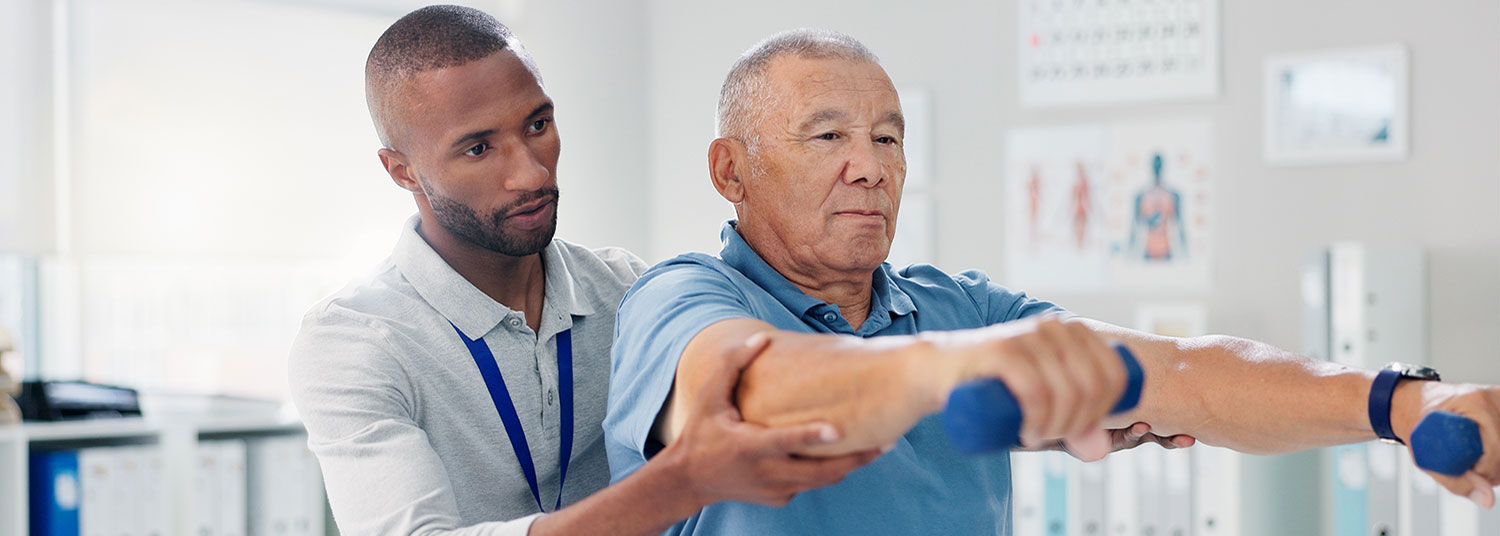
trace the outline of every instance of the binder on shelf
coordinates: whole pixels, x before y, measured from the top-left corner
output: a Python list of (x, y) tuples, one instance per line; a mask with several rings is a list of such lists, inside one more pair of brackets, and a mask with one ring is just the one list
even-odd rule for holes
[(1069, 512), (1067, 465), (1070, 459), (1067, 454), (1060, 452), (1044, 452), (1043, 475), (1044, 493), (1044, 527), (1046, 536), (1067, 536), (1069, 532)]
[(144, 461), (143, 447), (121, 446), (107, 448), (113, 463), (113, 477), (109, 483), (109, 492), (105, 499), (114, 513), (112, 534), (120, 536), (138, 536), (143, 534), (145, 522), (145, 514), (143, 509), (142, 490), (144, 486), (144, 472), (141, 466)]
[(29, 511), (31, 536), (78, 536), (80, 528), (81, 486), (79, 476), (79, 460), (77, 451), (50, 451), (38, 450), (30, 452), (29, 467)]
[(1194, 518), (1193, 520), (1192, 456), (1188, 450), (1164, 450), (1154, 445), (1145, 445), (1139, 448), (1156, 450), (1160, 451), (1163, 459), (1163, 477), (1159, 489), (1162, 499), (1161, 519), (1164, 529), (1160, 534), (1167, 536), (1186, 536), (1193, 534)]
[(218, 449), (211, 440), (198, 443), (193, 462), (193, 494), (190, 502), (193, 506), (187, 513), (189, 532), (195, 536), (220, 536), (220, 511), (217, 507), (219, 495), (221, 491), (219, 483), (220, 474)]
[(248, 506), (247, 457), (247, 443), (242, 440), (221, 440), (212, 442), (217, 455), (218, 483), (218, 534), (225, 536), (246, 536), (248, 529), (247, 511)]
[(1068, 462), (1076, 476), (1070, 484), (1076, 504), (1076, 519), (1071, 533), (1083, 536), (1103, 536), (1107, 528), (1106, 519), (1106, 512), (1108, 496), (1107, 477), (1103, 462), (1084, 463), (1075, 459)]
[(167, 485), (168, 473), (166, 466), (166, 458), (161, 447), (154, 445), (141, 448), (141, 459), (142, 481), (140, 485), (141, 509), (143, 513), (142, 535), (147, 536), (168, 536), (173, 533), (170, 515), (170, 497)]
[(1112, 453), (1104, 460), (1108, 491), (1106, 508), (1107, 532), (1108, 536), (1136, 536), (1141, 534), (1139, 498), (1140, 490), (1137, 466), (1137, 452), (1134, 449)]
[(1191, 533), (1200, 536), (1237, 536), (1241, 535), (1240, 496), (1241, 483), (1240, 472), (1240, 454), (1228, 449), (1200, 444), (1188, 449), (1193, 459), (1194, 515), (1195, 528)]
[(1013, 492), (1012, 499), (1014, 520), (1013, 525), (1015, 536), (1046, 536), (1045, 512), (1046, 504), (1044, 473), (1045, 460), (1042, 452), (1018, 452), (1011, 455)]
[(80, 535), (85, 536), (115, 536), (116, 529), (125, 524), (116, 508), (115, 492), (116, 472), (116, 449), (109, 447), (94, 447), (80, 450), (78, 455), (79, 465), (81, 497), (80, 512)]
[(1399, 517), (1402, 523), (1399, 534), (1439, 534), (1441, 527), (1439, 493), (1444, 492), (1438, 483), (1429, 475), (1417, 468), (1410, 457), (1401, 455), (1401, 478), (1404, 488), (1404, 497), (1401, 501), (1402, 507)]

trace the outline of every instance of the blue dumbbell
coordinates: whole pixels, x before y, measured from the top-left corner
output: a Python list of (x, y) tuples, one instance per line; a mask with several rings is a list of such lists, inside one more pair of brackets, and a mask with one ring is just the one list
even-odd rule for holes
[(1474, 466), (1484, 453), (1477, 423), (1465, 417), (1448, 411), (1435, 411), (1424, 417), (1413, 430), (1409, 439), (1416, 464), (1422, 469), (1450, 476), (1461, 476)]
[[(1020, 446), (1019, 436), (1022, 420), (1019, 403), (1004, 383), (997, 379), (981, 379), (960, 384), (950, 395), (943, 411), (943, 422), (946, 433), (957, 450), (969, 454), (978, 454), (1000, 450), (1007, 450)], [(1128, 383), (1125, 391), (1111, 413), (1119, 413), (1133, 409), (1138, 404), (1144, 381), (1144, 373), (1135, 357), (1123, 344), (1116, 343), (1112, 345), (1119, 354), (1127, 370)]]

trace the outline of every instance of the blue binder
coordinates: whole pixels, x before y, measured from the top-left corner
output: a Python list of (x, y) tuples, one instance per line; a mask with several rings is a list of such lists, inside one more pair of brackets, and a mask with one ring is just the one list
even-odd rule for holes
[(78, 472), (78, 459), (76, 451), (33, 451), (30, 456), (29, 472), (30, 532), (31, 536), (79, 536), (79, 508), (82, 494)]

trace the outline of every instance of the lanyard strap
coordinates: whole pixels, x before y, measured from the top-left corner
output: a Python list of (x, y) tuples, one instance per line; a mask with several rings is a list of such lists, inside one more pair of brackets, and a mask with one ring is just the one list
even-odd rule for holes
[[(523, 473), (527, 480), (539, 511), (546, 512), (541, 503), (537, 477), (529, 447), (516, 410), (492, 352), (484, 340), (471, 340), (454, 326), (474, 359), (501, 419)], [(556, 335), (561, 414), (559, 470), (559, 494), (553, 511), (560, 509), (562, 492), (572, 448), (573, 434), (573, 407), (572, 350), (570, 330), (564, 330)]]

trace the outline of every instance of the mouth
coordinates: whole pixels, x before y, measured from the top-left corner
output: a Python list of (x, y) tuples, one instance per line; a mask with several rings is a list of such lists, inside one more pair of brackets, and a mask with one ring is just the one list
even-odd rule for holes
[(557, 197), (550, 196), (518, 207), (505, 217), (505, 220), (523, 229), (537, 229), (550, 222), (555, 209)]
[(505, 217), (508, 218), (522, 217), (534, 215), (551, 205), (556, 201), (556, 196), (549, 196), (527, 203), (514, 209)]
[(835, 216), (847, 216), (870, 217), (874, 217), (884, 219), (885, 217), (883, 213), (877, 210), (866, 210), (853, 209), (849, 210), (843, 210), (835, 212)]

